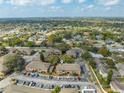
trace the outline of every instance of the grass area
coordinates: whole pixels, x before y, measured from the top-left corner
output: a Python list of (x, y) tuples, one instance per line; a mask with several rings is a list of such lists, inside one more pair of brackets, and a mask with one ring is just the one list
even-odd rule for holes
[(100, 75), (98, 71), (95, 69), (94, 70), (100, 82), (104, 89), (105, 88), (110, 88), (110, 87), (107, 83), (105, 78), (102, 77), (102, 75)]

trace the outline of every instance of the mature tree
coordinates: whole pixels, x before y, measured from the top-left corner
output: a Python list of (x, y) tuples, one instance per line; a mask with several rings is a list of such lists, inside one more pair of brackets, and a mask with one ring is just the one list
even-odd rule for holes
[(53, 89), (52, 93), (58, 93), (62, 90), (61, 89), (59, 86), (56, 86), (54, 90)]
[(45, 62), (43, 61), (45, 60), (43, 52), (40, 52), (40, 57), (41, 61)]
[(35, 46), (34, 42), (30, 41), (28, 42), (27, 42), (26, 46), (29, 47), (34, 47)]
[(113, 74), (113, 70), (111, 70), (108, 72), (107, 81), (108, 86), (109, 85), (112, 79)]
[(114, 69), (115, 68), (115, 64), (112, 59), (110, 59), (108, 58), (106, 62), (111, 69)]
[(64, 32), (63, 36), (64, 35), (63, 37), (67, 39), (71, 39), (72, 37), (72, 32), (70, 31), (64, 31), (63, 34)]
[(69, 45), (65, 43), (63, 43), (55, 45), (55, 49), (56, 48), (62, 51), (63, 54), (67, 52), (66, 51), (70, 49), (70, 46)]
[(7, 53), (8, 51), (4, 46), (0, 46), (0, 55), (3, 55)]
[(103, 55), (104, 56), (109, 56), (111, 54), (109, 50), (105, 47), (103, 47), (99, 49), (98, 53)]
[(6, 56), (5, 55), (4, 61), (4, 65), (10, 70), (8, 71), (13, 71), (11, 72), (15, 71), (19, 71), (23, 70), (25, 62), (24, 61), (24, 60), (20, 55), (16, 54), (10, 54)]
[(96, 62), (94, 60), (90, 60), (89, 63), (89, 64), (92, 68), (96, 68)]
[(82, 53), (81, 57), (86, 60), (88, 60), (92, 58), (91, 54), (88, 52), (84, 52), (86, 53)]
[(51, 65), (56, 65), (59, 61), (59, 57), (56, 55), (50, 55), (48, 59), (49, 63), (51, 63)]
[(63, 62), (68, 63), (73, 63), (74, 62), (74, 58), (70, 56), (66, 55), (62, 55), (61, 58), (62, 61), (63, 59)]
[(56, 34), (53, 34), (49, 36), (48, 39), (48, 44), (54, 44), (56, 42), (61, 42), (62, 41), (62, 37), (61, 36)]

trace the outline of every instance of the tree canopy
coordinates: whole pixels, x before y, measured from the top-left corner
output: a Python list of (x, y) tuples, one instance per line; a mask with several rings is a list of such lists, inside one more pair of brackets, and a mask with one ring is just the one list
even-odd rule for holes
[(74, 58), (70, 56), (66, 55), (63, 55), (59, 58), (61, 58), (61, 61), (62, 59), (64, 63), (73, 63), (74, 62)]
[(60, 44), (55, 45), (55, 49), (56, 48), (62, 51), (63, 54), (67, 52), (66, 51), (70, 49), (70, 46), (68, 44), (62, 43)]
[(53, 89), (52, 93), (58, 93), (62, 90), (61, 89), (59, 86), (56, 86), (54, 90)]
[(107, 80), (107, 84), (111, 84), (110, 83), (112, 79), (113, 71), (111, 69), (108, 73)]
[(111, 54), (109, 50), (105, 47), (103, 47), (99, 49), (98, 53), (101, 54), (106, 57), (107, 56), (109, 56)]
[(48, 60), (49, 62), (50, 63), (52, 64), (50, 65), (56, 65), (59, 61), (59, 57), (56, 55), (50, 55)]
[(4, 61), (4, 65), (10, 70), (8, 71), (13, 71), (11, 72), (16, 71), (20, 71), (24, 68), (24, 64), (25, 64), (24, 60), (20, 55), (16, 54), (11, 54), (13, 55), (9, 55), (5, 56)]

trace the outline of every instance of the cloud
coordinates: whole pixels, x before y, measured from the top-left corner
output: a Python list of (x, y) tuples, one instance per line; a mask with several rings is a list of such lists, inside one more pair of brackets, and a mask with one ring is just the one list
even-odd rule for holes
[(84, 0), (79, 0), (79, 3), (84, 3), (86, 1)]
[(89, 5), (85, 8), (90, 9), (94, 8), (94, 5)]
[(32, 0), (10, 0), (10, 3), (13, 5), (18, 5), (16, 6), (20, 5), (19, 6), (27, 5), (32, 3)]
[(98, 0), (99, 3), (105, 6), (111, 6), (119, 4), (120, 0)]
[(66, 4), (70, 3), (74, 1), (77, 1), (79, 3), (84, 3), (86, 1), (84, 0), (62, 0), (62, 3)]
[(94, 9), (95, 6), (92, 4), (89, 5), (82, 8), (81, 7), (81, 11), (85, 11)]
[[(50, 4), (54, 4), (55, 3), (55, 0), (37, 0), (37, 1), (39, 1), (40, 4), (42, 5), (50, 5)], [(35, 0), (36, 1), (36, 0)], [(38, 2), (37, 2), (38, 3)]]
[(13, 5), (21, 6), (30, 5), (49, 5), (55, 3), (55, 0), (10, 0), (10, 3)]
[(62, 0), (62, 3), (67, 4), (72, 2), (72, 0)]

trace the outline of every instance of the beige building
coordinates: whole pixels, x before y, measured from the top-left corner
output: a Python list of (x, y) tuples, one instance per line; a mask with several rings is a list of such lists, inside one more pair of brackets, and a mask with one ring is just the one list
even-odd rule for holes
[(40, 60), (38, 61), (33, 61), (27, 65), (25, 69), (26, 69), (26, 71), (32, 72), (33, 71), (42, 72), (43, 73), (47, 73), (49, 69), (50, 65), (50, 63), (41, 62)]
[(60, 64), (56, 66), (56, 72), (58, 75), (67, 74), (71, 74), (75, 73), (79, 75), (81, 74), (81, 72), (80, 65), (76, 64)]

